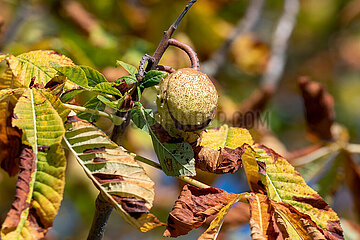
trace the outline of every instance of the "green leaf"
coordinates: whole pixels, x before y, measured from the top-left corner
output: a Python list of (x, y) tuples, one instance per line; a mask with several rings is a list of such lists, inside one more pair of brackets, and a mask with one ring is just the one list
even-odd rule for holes
[(145, 232), (163, 224), (158, 221), (149, 211), (152, 206), (154, 198), (154, 183), (147, 175), (143, 168), (124, 149), (117, 145), (108, 138), (106, 134), (96, 127), (89, 123), (74, 116), (69, 118), (66, 125), (67, 131), (64, 141), (76, 158), (81, 166), (105, 199), (114, 206), (114, 207), (124, 219), (128, 223)]
[(81, 67), (77, 66), (63, 66), (59, 67), (54, 67), (56, 70), (68, 78), (69, 80), (70, 81), (84, 88), (89, 88), (88, 81), (85, 73)]
[(65, 103), (69, 101), (75, 97), (77, 95), (85, 91), (84, 89), (73, 89), (71, 90), (70, 90), (66, 92), (61, 95), (61, 101)]
[(147, 88), (157, 85), (160, 81), (168, 75), (168, 73), (160, 71), (152, 70), (147, 73), (142, 81), (139, 86), (144, 89)]
[(135, 124), (142, 129), (146, 128), (147, 132), (149, 132), (152, 139), (154, 149), (158, 158), (163, 171), (169, 176), (191, 176), (196, 175), (194, 154), (192, 148), (190, 144), (186, 142), (174, 143), (165, 143), (161, 141), (150, 127), (157, 122), (152, 118), (150, 110), (145, 111), (145, 110), (142, 106), (136, 114), (137, 109), (133, 114), (133, 119), (135, 119)]
[[(13, 121), (13, 125), (19, 128), (23, 131), (23, 143), (30, 145), (32, 149), (28, 148), (27, 152), (22, 157), (26, 163), (23, 168), (30, 173), (25, 176), (18, 179), (23, 183), (18, 187), (24, 190), (17, 193), (17, 198), (20, 197), (22, 202), (16, 203), (10, 212), (2, 227), (1, 235), (2, 239), (24, 239), (37, 238), (43, 238), (46, 231), (50, 228), (60, 206), (65, 182), (65, 171), (66, 161), (65, 156), (60, 144), (62, 138), (65, 132), (61, 115), (66, 114), (66, 109), (63, 109), (57, 101), (46, 95), (48, 94), (36, 89), (27, 89), (19, 99), (14, 110), (16, 117)], [(19, 209), (17, 204), (25, 207)], [(17, 221), (19, 224), (12, 224)]]
[(114, 83), (107, 82), (103, 82), (98, 84), (93, 88), (93, 89), (102, 93), (113, 95), (119, 96), (121, 97), (122, 95), (120, 91), (115, 87), (114, 88)]
[(104, 76), (104, 75), (99, 72), (96, 70), (90, 67), (86, 66), (80, 66), (80, 67), (84, 72), (86, 76), (88, 83), (88, 84), (90, 87), (94, 87), (99, 84), (104, 82), (108, 83), (108, 82)]
[(53, 144), (60, 143), (65, 131), (63, 126), (63, 122), (61, 117), (50, 101), (46, 98), (44, 93), (36, 89), (27, 89), (16, 105), (14, 112), (18, 118), (13, 120), (13, 125), (18, 127), (24, 131), (23, 139), (33, 148), (35, 155), (37, 154), (37, 150), (39, 146), (50, 146)]
[(135, 76), (133, 75), (125, 75), (127, 76), (123, 76), (118, 79), (114, 82), (119, 83), (120, 83), (120, 80), (124, 80), (125, 81), (127, 85), (131, 85), (132, 84), (137, 83), (137, 80)]
[(120, 112), (125, 112), (129, 111), (128, 109), (124, 110), (123, 109), (119, 109), (121, 105), (124, 100), (124, 97), (123, 97), (120, 99), (113, 101), (109, 100), (107, 97), (100, 95), (97, 96), (98, 100), (99, 100), (107, 106), (116, 110)]
[(21, 54), (17, 56), (10, 55), (6, 55), (6, 60), (9, 66), (8, 70), (2, 75), (0, 82), (0, 89), (7, 88), (29, 87), (29, 85), (33, 80), (35, 84), (39, 84), (45, 86), (58, 72), (51, 66), (50, 62), (54, 62), (58, 64), (63, 65), (74, 66), (73, 62), (68, 58), (52, 50), (39, 50), (37, 51), (33, 51), (26, 53)]
[[(84, 107), (100, 111), (102, 111), (105, 109), (106, 105), (97, 98), (97, 96), (95, 96), (87, 102), (85, 103)], [(100, 117), (91, 113), (79, 112), (81, 113), (77, 113), (77, 116), (80, 118), (87, 120), (91, 122), (97, 122)]]
[(119, 60), (118, 59), (117, 64), (121, 66), (130, 74), (134, 76), (135, 76), (136, 73), (137, 75), (138, 69), (134, 66), (129, 64)]
[(143, 109), (143, 112), (144, 110), (146, 120), (144, 120), (144, 116), (140, 108), (139, 108), (132, 110), (130, 115), (131, 119), (136, 126), (140, 129), (150, 134), (148, 126), (153, 126), (156, 122), (154, 118), (153, 117), (153, 113), (151, 109)]

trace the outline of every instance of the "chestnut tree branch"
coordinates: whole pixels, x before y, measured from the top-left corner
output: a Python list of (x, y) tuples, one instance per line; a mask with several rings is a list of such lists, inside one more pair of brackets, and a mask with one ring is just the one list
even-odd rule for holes
[[(169, 40), (183, 18), (190, 8), (197, 0), (190, 0), (183, 11), (176, 20), (165, 33), (155, 52), (153, 56), (145, 55), (140, 62), (139, 71), (137, 75), (138, 81), (141, 81), (145, 74), (144, 66), (147, 60), (149, 64), (147, 66), (146, 71), (152, 70), (156, 69), (157, 65), (165, 51), (169, 45), (168, 40)], [(113, 207), (106, 201), (102, 197), (99, 193), (96, 203), (96, 208), (94, 217), (91, 229), (88, 236), (88, 240), (102, 240), (107, 222), (107, 221), (112, 211)], [(126, 129), (130, 122), (130, 111), (126, 112), (116, 112), (116, 115), (121, 118), (124, 118), (124, 122), (119, 125), (115, 125), (113, 131), (111, 139), (119, 145), (120, 145), (124, 134)], [(134, 94), (136, 94), (136, 90), (133, 95), (137, 98)]]
[(147, 71), (155, 69), (164, 53), (169, 45), (168, 41), (171, 37), (177, 28), (179, 24), (188, 11), (191, 7), (197, 0), (192, 0), (190, 1), (189, 1), (185, 8), (176, 20), (169, 28), (166, 32), (165, 30), (163, 37), (154, 53), (153, 58), (149, 63), (146, 69)]

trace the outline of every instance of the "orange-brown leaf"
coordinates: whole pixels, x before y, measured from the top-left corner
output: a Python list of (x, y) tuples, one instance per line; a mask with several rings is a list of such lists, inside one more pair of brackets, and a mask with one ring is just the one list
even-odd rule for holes
[(238, 195), (232, 193), (228, 193), (220, 189), (210, 187), (210, 188), (201, 189), (194, 187), (190, 185), (185, 185), (178, 199), (175, 203), (175, 205), (169, 215), (168, 221), (168, 225), (166, 231), (164, 232), (164, 236), (171, 237), (175, 237), (186, 234), (193, 229), (201, 226), (205, 222), (206, 218), (217, 213), (232, 200)]
[(241, 165), (241, 158), (244, 151), (242, 147), (243, 144), (253, 144), (252, 137), (246, 129), (230, 127), (224, 125), (217, 129), (211, 129), (202, 133), (197, 145), (193, 148), (197, 167), (205, 171), (219, 174), (236, 172)]

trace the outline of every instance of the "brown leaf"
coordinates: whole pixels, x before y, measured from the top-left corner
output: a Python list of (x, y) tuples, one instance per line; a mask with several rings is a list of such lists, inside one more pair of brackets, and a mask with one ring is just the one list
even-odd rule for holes
[(196, 162), (196, 166), (202, 170), (218, 174), (231, 173), (235, 173), (241, 165), (241, 158), (244, 152), (243, 144), (253, 144), (252, 137), (246, 129), (230, 127), (223, 125), (222, 127), (208, 130), (202, 133), (197, 143), (193, 148)]
[(203, 189), (197, 188), (190, 185), (185, 185), (178, 199), (175, 203), (175, 205), (169, 215), (168, 221), (168, 225), (166, 231), (164, 232), (164, 236), (169, 237), (175, 237), (186, 234), (193, 229), (201, 226), (205, 222), (206, 218), (219, 212), (221, 208), (228, 204), (232, 200), (236, 198), (236, 194), (228, 193), (220, 189), (210, 187)]
[[(226, 217), (223, 223), (221, 232), (225, 232), (228, 230), (230, 230), (242, 225), (248, 223), (250, 219), (250, 210), (249, 205), (248, 203), (238, 202), (229, 212), (226, 216)], [(207, 218), (206, 223), (207, 227), (214, 218), (212, 215), (211, 217)]]
[(253, 234), (260, 237), (267, 236), (267, 239), (276, 239), (279, 234), (275, 232), (274, 223), (272, 216), (273, 216), (275, 211), (272, 205), (270, 199), (266, 195), (260, 194), (252, 194), (248, 199), (250, 206), (251, 218), (250, 222), (251, 230), (252, 235), (253, 239), (262, 239), (260, 238), (254, 238)]
[(265, 238), (259, 225), (255, 220), (251, 219), (250, 220), (250, 224), (251, 236), (252, 240), (267, 240), (267, 238)]
[(301, 77), (298, 81), (299, 86), (302, 93), (303, 98), (305, 107), (305, 112), (307, 124), (310, 133), (314, 135), (318, 138), (322, 140), (328, 140), (332, 139), (331, 128), (334, 122), (335, 116), (334, 105), (334, 101), (332, 96), (328, 93), (323, 85), (319, 83), (312, 81), (306, 77)]
[(324, 239), (335, 240), (344, 239), (342, 235), (342, 230), (338, 228), (340, 227), (340, 222), (334, 223), (328, 223), (335, 225), (331, 230), (323, 229), (316, 224), (310, 217), (309, 215), (300, 212), (294, 208), (294, 207), (287, 203), (279, 203), (272, 201), (272, 204), (281, 217), (281, 218), (285, 218), (287, 222), (291, 224), (291, 225), (299, 235), (303, 237), (303, 239)]
[[(30, 204), (27, 201), (28, 194), (30, 190), (29, 183), (32, 177), (31, 176), (34, 171), (35, 167), (35, 158), (32, 148), (25, 145), (22, 149), (19, 163), (20, 171), (16, 185), (16, 190), (15, 199), (13, 203), (10, 211), (8, 212), (7, 217), (4, 222), (2, 231), (6, 234), (6, 233), (11, 232), (17, 227), (20, 220), (21, 214), (25, 209), (29, 208)], [(36, 212), (30, 212), (28, 218), (36, 220), (28, 222), (32, 225), (28, 228), (33, 230), (33, 236), (38, 236), (39, 239), (44, 236), (45, 230), (38, 224)]]
[[(7, 108), (0, 107), (0, 163), (2, 168), (11, 176), (15, 176), (19, 171), (19, 165), (18, 167), (19, 160), (16, 158), (19, 156), (21, 149), (21, 142), (22, 134), (20, 130), (16, 127), (12, 127), (11, 121), (13, 114), (13, 105), (9, 104)], [(2, 102), (1, 105), (6, 103)]]

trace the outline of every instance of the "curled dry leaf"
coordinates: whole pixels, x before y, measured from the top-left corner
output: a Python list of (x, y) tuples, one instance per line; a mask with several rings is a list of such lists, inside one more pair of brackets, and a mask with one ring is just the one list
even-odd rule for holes
[(253, 144), (252, 138), (248, 130), (240, 128), (229, 127), (224, 125), (217, 129), (211, 129), (203, 132), (195, 147), (193, 147), (197, 167), (205, 171), (219, 174), (236, 172), (241, 165), (241, 158), (244, 151), (242, 147), (243, 144)]
[(250, 224), (251, 236), (252, 240), (267, 240), (267, 238), (265, 238), (262, 232), (262, 230), (258, 223), (255, 220), (251, 219), (250, 220)]
[[(198, 239), (199, 240), (215, 240), (218, 235), (221, 227), (223, 226), (225, 219), (228, 219), (227, 215), (234, 204), (238, 203), (240, 201), (244, 201), (245, 197), (246, 199), (248, 195), (248, 193), (241, 193), (243, 194), (239, 194), (234, 198), (225, 206), (221, 209), (214, 219), (211, 221), (210, 225), (207, 229)], [(237, 220), (236, 218), (235, 221)]]
[(193, 229), (201, 226), (205, 222), (206, 218), (212, 215), (216, 214), (225, 206), (237, 197), (237, 194), (228, 193), (220, 189), (210, 187), (202, 189), (194, 187), (190, 185), (185, 185), (178, 199), (175, 203), (175, 205), (169, 215), (168, 221), (168, 225), (166, 231), (164, 232), (164, 236), (169, 237), (175, 237), (186, 234)]
[(3, 89), (5, 90), (0, 90), (0, 165), (10, 176), (14, 176), (18, 173), (19, 169), (18, 165), (19, 161), (18, 157), (20, 153), (22, 133), (17, 127), (12, 127), (11, 120), (12, 122), (12, 117), (17, 117), (12, 114), (17, 100), (23, 92), (23, 90)]
[(275, 210), (271, 204), (270, 200), (266, 195), (260, 194), (251, 194), (248, 200), (250, 205), (251, 219), (250, 218), (251, 235), (253, 239), (265, 239), (264, 236), (267, 236), (267, 239), (271, 239), (275, 240), (279, 234), (275, 230), (274, 224), (273, 217)]
[(323, 85), (319, 83), (312, 81), (306, 77), (301, 77), (298, 81), (299, 86), (302, 93), (303, 98), (305, 107), (305, 113), (307, 124), (310, 134), (311, 134), (322, 140), (328, 140), (332, 139), (331, 128), (334, 122), (335, 116), (334, 105), (334, 101), (332, 96), (328, 93)]

